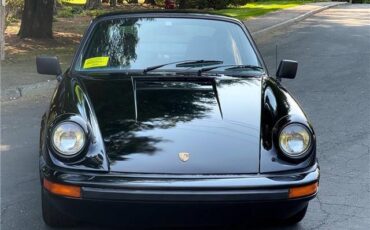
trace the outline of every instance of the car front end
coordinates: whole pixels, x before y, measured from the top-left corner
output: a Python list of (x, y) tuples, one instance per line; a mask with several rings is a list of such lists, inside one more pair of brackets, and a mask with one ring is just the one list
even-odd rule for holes
[[(312, 126), (298, 103), (278, 81), (270, 77), (256, 48), (246, 28), (238, 21), (220, 16), (180, 13), (146, 13), (102, 16), (96, 19), (88, 29), (71, 67), (62, 77), (52, 99), (49, 111), (43, 116), (40, 143), (40, 174), (42, 189), (43, 213), (45, 222), (51, 226), (68, 226), (77, 220), (114, 222), (130, 225), (161, 225), (214, 224), (230, 219), (234, 223), (267, 218), (296, 223), (304, 217), (309, 201), (317, 195), (320, 174), (316, 156), (316, 138)], [(296, 71), (294, 62), (285, 62), (289, 67), (281, 68), (281, 75)], [(40, 59), (39, 72), (50, 73), (50, 59), (45, 69)], [(161, 34), (154, 34), (161, 27)]]

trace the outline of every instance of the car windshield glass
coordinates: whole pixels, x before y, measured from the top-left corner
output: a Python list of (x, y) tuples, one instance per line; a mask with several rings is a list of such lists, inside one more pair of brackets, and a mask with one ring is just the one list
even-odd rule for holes
[[(87, 41), (75, 64), (75, 70), (80, 71), (104, 71), (104, 72), (124, 70), (144, 70), (149, 67), (161, 65), (168, 63), (174, 63), (186, 60), (218, 60), (215, 64), (234, 65), (247, 65), (260, 66), (258, 59), (246, 35), (241, 27), (235, 23), (218, 20), (199, 19), (189, 18), (121, 18), (117, 19), (109, 19), (97, 23)], [(187, 69), (192, 66), (171, 64), (160, 67), (161, 70)]]

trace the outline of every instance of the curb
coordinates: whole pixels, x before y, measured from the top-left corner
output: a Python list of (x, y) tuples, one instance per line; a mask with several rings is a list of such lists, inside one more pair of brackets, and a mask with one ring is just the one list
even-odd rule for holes
[(330, 5), (324, 6), (318, 9), (310, 11), (306, 13), (295, 18), (290, 19), (284, 22), (279, 23), (275, 25), (268, 27), (252, 33), (253, 38), (257, 38), (266, 34), (266, 33), (270, 33), (276, 30), (284, 28), (303, 20), (311, 16), (327, 9), (341, 5), (348, 4), (347, 2), (339, 2)]
[[(45, 95), (46, 92), (51, 93), (56, 86), (57, 82), (56, 80), (51, 80), (51, 81), (36, 83), (37, 84), (23, 85), (7, 89), (4, 89), (1, 93), (1, 102), (15, 100), (21, 97), (24, 97), (40, 95)], [(325, 6), (318, 9), (310, 11), (304, 14), (297, 17), (275, 25), (268, 27), (252, 33), (253, 38), (257, 38), (271, 32), (291, 25), (295, 23), (303, 20), (307, 18), (312, 15), (316, 14), (327, 9), (341, 5), (348, 4), (347, 2), (340, 2)]]
[(23, 85), (7, 89), (4, 89), (1, 93), (1, 102), (10, 101), (15, 100), (21, 97), (26, 97), (40, 95), (45, 95), (45, 93), (50, 93), (53, 91), (57, 84), (57, 80), (48, 80), (50, 81), (35, 83), (36, 84)]

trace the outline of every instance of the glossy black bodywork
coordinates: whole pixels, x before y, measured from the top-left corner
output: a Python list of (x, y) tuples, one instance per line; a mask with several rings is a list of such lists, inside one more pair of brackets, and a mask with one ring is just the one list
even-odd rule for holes
[[(266, 76), (248, 78), (224, 77), (185, 77), (181, 79), (177, 77), (123, 77), (116, 78), (108, 76), (93, 77), (68, 75), (64, 77), (53, 97), (49, 113), (44, 117), (41, 144), (43, 157), (54, 165), (65, 168), (132, 173), (201, 174), (238, 174), (276, 172), (304, 168), (315, 163), (315, 148), (313, 144), (309, 158), (297, 163), (283, 158), (275, 144), (274, 137), (281, 126), (290, 122), (301, 122), (313, 131), (299, 105), (285, 89), (273, 79)], [(82, 157), (65, 161), (60, 160), (53, 154), (48, 154), (53, 150), (48, 143), (48, 135), (57, 122), (70, 119), (82, 125), (88, 134), (89, 145)], [(192, 159), (185, 163), (179, 161), (177, 154), (182, 151), (190, 151)], [(214, 81), (217, 88), (218, 100), (213, 89)], [(133, 80), (137, 86), (135, 91), (133, 87)], [(137, 108), (135, 112), (135, 92)]]
[[(212, 78), (187, 77), (182, 79), (178, 77), (137, 78), (106, 81), (99, 81), (84, 78), (83, 80), (94, 106), (100, 125), (110, 163), (110, 171), (115, 172), (148, 173), (186, 174), (220, 174), (253, 173), (258, 173), (259, 143), (259, 125), (261, 116), (259, 95), (260, 91), (260, 78), (247, 78), (242, 79), (222, 77)], [(190, 160), (185, 163), (179, 160), (178, 152), (190, 152)], [(136, 97), (136, 110), (134, 97)]]
[[(226, 202), (245, 204), (257, 202), (271, 202), (277, 211), (282, 206), (291, 208), (285, 214), (290, 216), (301, 210), (314, 195), (294, 201), (288, 199), (288, 188), (319, 181), (319, 172), (316, 156), (316, 146), (314, 131), (306, 116), (297, 102), (279, 82), (269, 76), (267, 70), (262, 74), (248, 77), (209, 73), (201, 76), (185, 74), (117, 74), (83, 75), (68, 69), (59, 83), (51, 100), (50, 107), (42, 119), (40, 142), (40, 178), (62, 183), (82, 186), (82, 200), (77, 200), (53, 196), (56, 204), (67, 213), (84, 201), (101, 205), (113, 206), (112, 199), (125, 205), (131, 202), (177, 203), (207, 201), (214, 204)], [(58, 122), (66, 120), (76, 122), (81, 125), (87, 134), (87, 146), (78, 157), (66, 160), (58, 157), (50, 144), (50, 133)], [(277, 144), (277, 136), (281, 127), (294, 121), (303, 124), (313, 133), (313, 143), (306, 158), (299, 161), (288, 160), (281, 154)], [(239, 21), (221, 16), (181, 13), (146, 13), (145, 16), (203, 18), (228, 21), (239, 25), (243, 28), (263, 66), (263, 61), (253, 41), (244, 25)], [(81, 52), (92, 29), (97, 21), (123, 15), (115, 14), (96, 18), (87, 32), (77, 53)], [(189, 161), (183, 163), (177, 154), (184, 151), (191, 153)], [(136, 14), (124, 15), (130, 17), (139, 16)], [(76, 60), (77, 54), (73, 61), (72, 68)]]

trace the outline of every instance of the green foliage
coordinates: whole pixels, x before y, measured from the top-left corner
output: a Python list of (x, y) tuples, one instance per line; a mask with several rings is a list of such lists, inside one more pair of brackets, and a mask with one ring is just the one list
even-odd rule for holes
[(253, 2), (255, 1), (247, 0), (232, 0), (228, 1), (229, 5), (238, 6), (244, 5), (248, 3), (249, 2)]
[(5, 1), (6, 3), (5, 14), (7, 23), (21, 18), (21, 15), (23, 10), (24, 4), (24, 0), (7, 0)]
[(226, 0), (209, 0), (208, 2), (209, 8), (218, 9), (225, 9), (230, 1)]
[[(155, 3), (158, 5), (164, 5), (165, 1), (166, 0), (155, 0)], [(177, 0), (177, 4), (179, 1), (180, 0)]]
[(179, 0), (176, 2), (180, 3), (180, 7), (182, 8), (195, 9), (204, 9), (208, 8), (219, 9), (223, 9), (227, 8), (228, 5), (232, 5), (237, 6), (246, 4), (249, 1), (247, 0), (191, 0), (179, 1)]
[(75, 14), (79, 14), (83, 13), (84, 10), (83, 7), (79, 7), (75, 6), (76, 7), (72, 7), (72, 13)]
[(85, 16), (95, 17), (105, 13), (107, 13), (107, 11), (103, 9), (95, 9), (91, 10), (86, 10), (81, 14)]
[(57, 10), (57, 13), (58, 17), (67, 18), (73, 17), (75, 15), (79, 15), (83, 13), (84, 12), (83, 7), (75, 6), (63, 6)]
[(73, 8), (74, 7), (68, 6), (63, 6), (62, 8), (58, 9), (57, 13), (58, 17), (60, 17), (67, 18), (72, 17), (74, 16), (72, 12)]
[(5, 1), (6, 3), (6, 7), (13, 9), (20, 8), (18, 9), (23, 9), (24, 4), (24, 0), (7, 0)]

